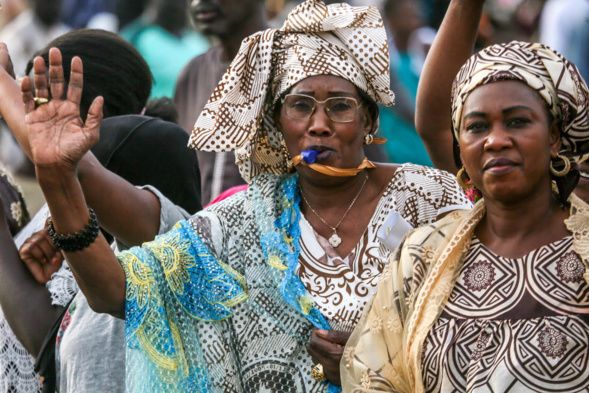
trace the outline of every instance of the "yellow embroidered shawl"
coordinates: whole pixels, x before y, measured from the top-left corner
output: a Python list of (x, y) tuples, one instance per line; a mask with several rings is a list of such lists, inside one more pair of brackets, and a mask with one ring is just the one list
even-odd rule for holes
[[(459, 274), (474, 231), (486, 211), (483, 199), (472, 210), (454, 212), (437, 222), (410, 232), (394, 254), (389, 265), (383, 272), (377, 294), (370, 309), (366, 312), (350, 338), (346, 347), (340, 368), (344, 392), (371, 392), (382, 391), (404, 393), (424, 393), (421, 368), (422, 347), (428, 333), (442, 311)], [(588, 269), (584, 277), (589, 283), (589, 205), (571, 193), (569, 200), (571, 206), (570, 217), (564, 222), (574, 238), (574, 248)]]

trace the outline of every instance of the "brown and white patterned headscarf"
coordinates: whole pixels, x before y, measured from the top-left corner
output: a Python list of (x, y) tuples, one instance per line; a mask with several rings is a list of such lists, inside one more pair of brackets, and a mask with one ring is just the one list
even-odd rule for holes
[(203, 151), (235, 151), (237, 164), (244, 179), (248, 182), (259, 173), (286, 173), (286, 160), (281, 146), (282, 136), (274, 124), (273, 113), (274, 106), (281, 94), (300, 81), (308, 77), (318, 75), (334, 75), (346, 79), (365, 92), (376, 102), (388, 105), (394, 104), (394, 95), (389, 88), (389, 56), (386, 35), (382, 19), (376, 7), (352, 7), (346, 4), (325, 5), (321, 0), (308, 0), (292, 10), (281, 29), (270, 29), (251, 35), (243, 41), (239, 51), (197, 120), (188, 146)]
[(480, 85), (506, 80), (518, 80), (532, 88), (546, 101), (548, 109), (554, 118), (561, 120), (561, 133), (563, 148), (571, 153), (574, 158), (589, 153), (589, 114), (588, 110), (589, 92), (586, 84), (575, 66), (551, 48), (541, 44), (513, 41), (509, 43), (493, 45), (472, 56), (463, 66), (454, 81), (452, 92), (452, 125), (454, 134), (457, 139), (465, 101), (470, 93)]

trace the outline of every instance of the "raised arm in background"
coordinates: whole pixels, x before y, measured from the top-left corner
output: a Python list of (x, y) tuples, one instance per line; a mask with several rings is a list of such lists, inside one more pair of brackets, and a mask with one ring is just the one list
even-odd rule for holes
[[(155, 237), (158, 232), (160, 220), (160, 208), (158, 199), (149, 191), (138, 189), (120, 177), (105, 169), (91, 152), (87, 152), (76, 167), (79, 181), (86, 197), (87, 202), (95, 211), (103, 228), (127, 246), (138, 245)], [(21, 97), (21, 89), (11, 73), (12, 65), (5, 43), (0, 43), (0, 102), (0, 112), (6, 121), (13, 134), (29, 158), (32, 157), (25, 124), (25, 109)], [(35, 63), (35, 84), (38, 88), (37, 78), (45, 77), (45, 66), (42, 58), (36, 58)], [(48, 94), (47, 88), (43, 94)], [(108, 198), (103, 197), (108, 194)]]
[[(22, 262), (8, 227), (2, 206), (0, 206), (0, 298), (3, 314), (15, 334), (29, 353), (36, 357), (41, 348), (47, 333), (54, 323), (56, 319), (62, 312), (62, 307), (52, 305), (50, 296), (47, 288), (33, 277), (26, 265)], [(49, 255), (54, 255), (50, 247), (45, 247), (36, 251)], [(43, 272), (39, 271), (37, 279), (43, 276)]]
[(453, 80), (461, 67), (472, 54), (479, 24), (485, 0), (452, 0), (432, 46), (428, 53), (419, 84), (416, 99), (416, 114), (415, 119), (416, 129), (423, 141), (430, 157), (435, 167), (456, 174), (458, 170), (454, 162), (453, 155), (451, 124), (451, 92)]
[[(49, 99), (48, 103), (36, 107), (34, 100), (35, 96), (30, 78), (25, 77), (21, 87), (25, 113), (25, 131), (28, 135), (29, 152), (35, 168), (38, 180), (50, 210), (56, 233), (61, 234), (72, 234), (84, 229), (90, 218), (86, 199), (77, 172), (81, 160), (98, 139), (102, 115), (103, 97), (96, 98), (89, 109), (87, 118), (84, 123), (78, 114), (83, 84), (83, 71), (81, 58), (75, 57), (72, 61), (71, 76), (66, 96), (65, 91), (60, 51), (54, 48), (50, 52), (49, 85), (44, 62), (37, 58), (35, 62), (35, 83), (36, 97)], [(64, 253), (81, 290), (87, 298), (89, 304), (96, 312), (106, 312), (119, 317), (124, 317), (125, 297), (125, 276), (122, 268), (104, 237), (99, 233), (95, 241), (88, 247), (79, 251)], [(112, 195), (103, 189), (99, 194), (104, 199), (111, 199)], [(154, 236), (157, 231), (158, 223), (155, 227)]]

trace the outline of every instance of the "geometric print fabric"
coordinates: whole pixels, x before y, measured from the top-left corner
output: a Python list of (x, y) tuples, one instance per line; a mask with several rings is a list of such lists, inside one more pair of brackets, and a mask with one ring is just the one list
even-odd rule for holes
[(589, 391), (589, 287), (583, 278), (585, 266), (573, 249), (573, 237), (569, 236), (516, 259), (503, 258), (495, 255), (474, 238), (466, 258), (465, 263), (444, 311), (432, 328), (424, 344), (422, 358), (422, 373), (427, 392), (568, 392)]
[(281, 29), (268, 29), (249, 36), (243, 41), (238, 53), (220, 82), (197, 120), (190, 138), (189, 146), (198, 150), (211, 151), (234, 151), (241, 175), (247, 181), (262, 173), (283, 173), (287, 171), (281, 133), (276, 127), (273, 116), (274, 106), (281, 94), (305, 78), (318, 75), (334, 75), (349, 81), (370, 96), (376, 102), (391, 106), (394, 102), (394, 95), (389, 88), (389, 58), (386, 34), (381, 16), (375, 7), (352, 7), (346, 4), (325, 5), (321, 0), (307, 0), (292, 10)]

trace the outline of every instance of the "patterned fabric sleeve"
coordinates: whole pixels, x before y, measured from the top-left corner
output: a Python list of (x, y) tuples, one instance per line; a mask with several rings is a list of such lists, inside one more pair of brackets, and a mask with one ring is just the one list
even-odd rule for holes
[(394, 179), (397, 183), (394, 191), (398, 206), (399, 214), (415, 227), (419, 227), (436, 221), (438, 217), (452, 211), (459, 210), (470, 210), (472, 205), (458, 184), (455, 176), (447, 172), (432, 168), (410, 164), (406, 164), (400, 167), (397, 171)]
[(219, 321), (231, 316), (230, 307), (247, 299), (244, 278), (229, 267), (216, 259), (187, 221), (181, 221), (167, 234), (157, 237), (154, 241), (119, 254), (118, 258), (125, 271), (127, 283), (126, 320), (127, 367), (127, 391), (167, 392), (172, 391), (208, 391), (208, 378), (197, 327), (190, 321)]

